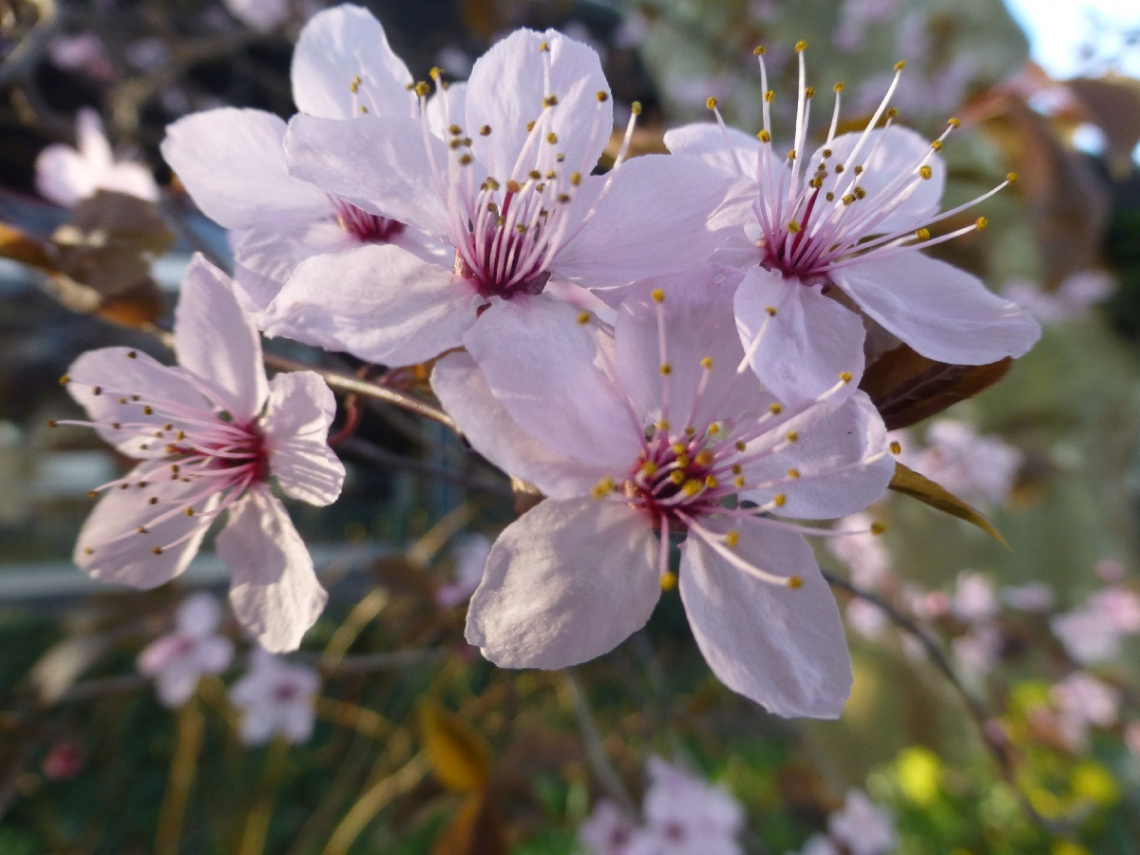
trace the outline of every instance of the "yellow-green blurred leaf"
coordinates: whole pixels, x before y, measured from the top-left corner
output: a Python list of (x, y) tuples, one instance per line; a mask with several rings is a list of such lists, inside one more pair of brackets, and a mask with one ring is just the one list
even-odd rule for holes
[(446, 788), (458, 792), (475, 792), (484, 788), (488, 780), (490, 771), (490, 750), (482, 736), (473, 728), (454, 714), (431, 704), (424, 704), (420, 709), (420, 724), (426, 752), (433, 771), (439, 780)]
[(910, 496), (941, 511), (973, 524), (987, 533), (1008, 549), (1011, 548), (999, 531), (978, 511), (952, 494), (942, 486), (896, 461), (896, 468), (890, 484), (890, 489)]

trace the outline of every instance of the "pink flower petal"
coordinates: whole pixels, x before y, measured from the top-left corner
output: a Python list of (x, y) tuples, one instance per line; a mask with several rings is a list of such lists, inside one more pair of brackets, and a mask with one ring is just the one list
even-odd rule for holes
[(908, 251), (886, 258), (875, 258), (834, 271), (831, 275), (835, 282), (859, 304), (860, 308), (922, 355), (941, 362), (970, 365), (991, 363), (1007, 356), (1020, 357), (1040, 338), (1040, 326), (1029, 314), (1015, 304), (993, 294), (974, 276), (940, 261)]
[(853, 676), (838, 607), (815, 562), (812, 550), (801, 536), (754, 523), (739, 525), (740, 540), (734, 551), (766, 572), (781, 576), (799, 575), (803, 583), (797, 590), (762, 582), (733, 566), (692, 533), (685, 541), (680, 576), (680, 591), (697, 644), (713, 671), (726, 686), (784, 717), (838, 718), (851, 688)]
[(254, 487), (231, 508), (229, 523), (217, 537), (216, 546), (219, 557), (231, 571), (230, 603), (240, 623), (269, 651), (278, 652), (296, 649), (306, 631), (313, 625), (327, 601), (327, 594), (316, 578), (311, 557), (282, 504), (265, 487)]
[(504, 667), (561, 668), (584, 662), (610, 651), (647, 622), (661, 593), (655, 565), (658, 542), (648, 519), (624, 504), (587, 498), (562, 501), (548, 498), (505, 529), (492, 548), (481, 585), (472, 597), (467, 620), (467, 641), (480, 647), (487, 658)]
[(332, 392), (320, 375), (308, 371), (278, 374), (269, 384), (269, 406), (262, 426), (270, 451), (270, 470), (289, 497), (320, 506), (330, 505), (339, 496), (345, 475), (344, 465), (328, 445), (328, 432), (336, 411), (336, 402)]
[(197, 253), (184, 278), (176, 313), (174, 331), (179, 364), (204, 380), (217, 392), (217, 404), (230, 412), (236, 421), (247, 422), (259, 414), (268, 394), (259, 334), (251, 316), (240, 308), (228, 277)]
[(758, 175), (758, 160), (760, 144), (755, 136), (731, 127), (726, 128), (728, 135), (728, 143), (725, 138), (725, 134), (717, 124), (707, 123), (694, 123), (665, 132), (664, 141), (671, 154), (694, 156), (720, 171), (733, 176), (741, 175), (756, 180)]

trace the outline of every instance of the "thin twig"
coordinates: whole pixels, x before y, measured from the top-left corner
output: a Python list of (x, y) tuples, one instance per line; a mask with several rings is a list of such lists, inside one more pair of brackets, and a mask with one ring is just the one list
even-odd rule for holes
[(428, 463), (400, 455), (356, 437), (342, 441), (338, 447), (340, 451), (374, 464), (407, 470), (414, 473), (473, 490), (496, 495), (510, 499), (514, 495), (509, 484), (503, 481), (473, 477)]
[(617, 772), (605, 752), (597, 725), (586, 692), (571, 669), (563, 671), (565, 683), (570, 690), (587, 759), (597, 778), (609, 796), (617, 801), (625, 808), (629, 815), (637, 815), (637, 807)]

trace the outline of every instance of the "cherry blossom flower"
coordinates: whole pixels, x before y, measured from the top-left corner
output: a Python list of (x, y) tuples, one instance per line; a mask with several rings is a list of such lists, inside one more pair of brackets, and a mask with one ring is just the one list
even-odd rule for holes
[(578, 829), (578, 840), (590, 855), (629, 855), (629, 845), (638, 824), (631, 818), (614, 802), (608, 799), (600, 799), (591, 813)]
[(159, 638), (142, 651), (138, 660), (139, 671), (155, 680), (159, 699), (167, 707), (178, 707), (191, 697), (203, 675), (221, 673), (227, 668), (233, 656), (233, 644), (229, 639), (217, 633), (221, 618), (221, 611), (216, 599), (206, 592), (189, 596), (176, 611), (174, 631)]
[(974, 571), (964, 571), (957, 576), (956, 589), (951, 602), (951, 611), (958, 619), (968, 623), (983, 622), (996, 616), (1000, 608), (992, 579), (986, 574)]
[(1103, 271), (1083, 270), (1066, 277), (1053, 292), (1044, 291), (1034, 282), (1022, 279), (1010, 280), (1003, 288), (1004, 295), (1034, 315), (1042, 325), (1052, 325), (1078, 319), (1088, 314), (1091, 307), (1107, 299), (1113, 293), (1114, 281), (1110, 275)]
[(1053, 608), (1056, 599), (1055, 593), (1050, 585), (1044, 582), (1032, 582), (1021, 585), (1009, 586), (1002, 589), (1002, 598), (1008, 606), (1019, 611), (1032, 612), (1045, 612)]
[(614, 336), (566, 304), (537, 313), (532, 304), (505, 302), (476, 326), (465, 353), (446, 355), (434, 369), (432, 387), (477, 450), (497, 465), (550, 496), (500, 534), (468, 610), (467, 639), (503, 667), (563, 668), (604, 654), (646, 623), (665, 585), (676, 580), (668, 570), (670, 536), (684, 534), (679, 587), (698, 646), (722, 682), (779, 715), (837, 716), (851, 685), (850, 663), (836, 603), (798, 526), (773, 515), (818, 519), (852, 514), (880, 497), (894, 470), (881, 420), (863, 393), (787, 409), (760, 388), (733, 333), (730, 297), (739, 275), (673, 276), (645, 297), (631, 296), (622, 304)]
[(982, 678), (991, 671), (998, 662), (1005, 646), (1005, 636), (996, 624), (979, 624), (971, 627), (965, 634), (952, 640), (951, 645), (952, 653), (965, 672), (974, 679)]
[(902, 459), (906, 465), (961, 497), (984, 505), (999, 504), (1006, 500), (1012, 490), (1024, 458), (1021, 451), (996, 437), (980, 434), (967, 423), (951, 419), (940, 419), (930, 423), (925, 433), (926, 449), (906, 454)]
[[(805, 842), (803, 849), (797, 855), (842, 855), (836, 844), (828, 836), (821, 834), (815, 834)], [(787, 855), (793, 855), (792, 852)]]
[[(860, 378), (863, 368), (864, 314), (929, 359), (958, 364), (982, 364), (1025, 353), (1041, 334), (1037, 322), (1013, 303), (991, 294), (975, 276), (915, 251), (985, 226), (985, 219), (933, 238), (929, 227), (954, 217), (1015, 179), (1015, 175), (972, 203), (938, 213), (946, 170), (938, 152), (953, 126), (931, 143), (910, 130), (894, 126), (887, 105), (897, 85), (901, 68), (864, 131), (838, 135), (839, 84), (831, 124), (823, 146), (805, 158), (810, 107), (815, 91), (806, 84), (803, 43), (799, 44), (800, 81), (795, 132), (790, 148), (777, 151), (770, 127), (770, 90), (763, 104), (763, 129), (757, 138), (724, 125), (713, 98), (708, 101), (721, 125), (692, 124), (666, 133), (666, 144), (673, 153), (697, 155), (742, 180), (745, 203), (735, 208), (738, 233), (730, 255), (727, 245), (723, 257), (748, 271), (734, 302), (741, 341), (749, 343), (763, 324), (770, 324), (770, 333), (752, 355), (752, 365), (763, 383), (785, 404), (810, 400), (828, 390), (842, 372)], [(768, 88), (762, 48), (758, 48), (762, 86)], [(876, 127), (886, 114), (886, 126)]]
[(1140, 633), (1140, 596), (1120, 586), (1111, 586), (1093, 594), (1083, 606), (1055, 615), (1050, 621), (1050, 627), (1072, 658), (1082, 664), (1087, 665), (1112, 659), (1120, 653), (1124, 635)]
[(861, 512), (842, 519), (834, 527), (836, 532), (842, 532), (843, 536), (831, 538), (826, 542), (827, 549), (848, 568), (852, 582), (857, 586), (870, 589), (877, 589), (890, 578), (891, 556), (879, 535), (883, 529), (881, 525), (877, 525), (870, 515)]
[(311, 558), (269, 482), (273, 477), (288, 497), (327, 506), (339, 496), (345, 469), (325, 441), (336, 408), (332, 394), (320, 376), (312, 372), (282, 373), (267, 383), (257, 332), (251, 317), (240, 309), (227, 276), (196, 255), (184, 280), (174, 330), (178, 366), (167, 367), (145, 354), (120, 347), (89, 351), (74, 361), (65, 380), (72, 397), (87, 409), (91, 422), (58, 421), (93, 427), (123, 455), (142, 460), (131, 472), (92, 491), (104, 493), (81, 530), (73, 559), (96, 579), (143, 588), (158, 587), (181, 573), (196, 553), (209, 526), (227, 509), (228, 523), (215, 540), (218, 554), (234, 576), (229, 601), (239, 621), (271, 651), (293, 649), (324, 607), (327, 595), (316, 578)]
[(893, 816), (887, 809), (874, 803), (861, 790), (851, 789), (847, 794), (844, 807), (829, 818), (828, 829), (831, 836), (846, 847), (852, 855), (886, 855), (896, 846), (896, 836)]
[(224, 4), (231, 14), (245, 24), (258, 32), (267, 33), (273, 30), (287, 19), (289, 14), (289, 5), (288, 0), (224, 0)]
[[(464, 99), (443, 102), (447, 141), (431, 135), (425, 108), (418, 121), (404, 117), (363, 115), (349, 122), (301, 114), (291, 121), (285, 141), (290, 174), (373, 214), (408, 224), (454, 249), (444, 260), (426, 259), (397, 245), (368, 246), (302, 263), (273, 305), (274, 332), (385, 364), (411, 364), (468, 343), (467, 332), (484, 324), (496, 326), (501, 307), (512, 302), (531, 314), (557, 310), (548, 285), (571, 282), (594, 290), (615, 289), (654, 274), (686, 269), (702, 262), (724, 237), (708, 224), (712, 213), (722, 202), (732, 181), (694, 158), (649, 155), (624, 162), (623, 152), (605, 177), (591, 174), (610, 136), (614, 115), (608, 86), (595, 51), (555, 31), (518, 30), (496, 44), (474, 64)], [(622, 153), (632, 135), (632, 118)], [(426, 82), (415, 89), (426, 96)]]
[(240, 739), (247, 745), (263, 744), (278, 734), (293, 744), (305, 743), (311, 736), (315, 721), (315, 698), (320, 686), (319, 676), (312, 668), (293, 664), (261, 648), (254, 648), (249, 672), (232, 687), (228, 694), (230, 701), (241, 710)]
[[(203, 213), (233, 232), (237, 281), (244, 308), (258, 314), (259, 324), (272, 334), (272, 320), (263, 314), (299, 263), (312, 256), (374, 244), (399, 243), (414, 252), (432, 253), (431, 242), (399, 221), (377, 216), (288, 174), (283, 145), (287, 124), (274, 114), (259, 110), (224, 107), (187, 116), (169, 126), (161, 148), (164, 156)], [(347, 5), (317, 13), (302, 29), (293, 57), (292, 78), (294, 100), (302, 112), (327, 118), (348, 119), (367, 109), (371, 115), (419, 115), (418, 97), (408, 90), (414, 80), (403, 62), (389, 47), (383, 27), (365, 8)], [(451, 97), (461, 97), (462, 86), (452, 87)], [(434, 119), (441, 111), (431, 108), (428, 115)]]
[(77, 149), (63, 144), (54, 144), (47, 147), (38, 156), (35, 166), (36, 188), (42, 196), (59, 205), (69, 208), (100, 190), (105, 190), (128, 194), (150, 201), (157, 201), (159, 194), (158, 188), (150, 171), (142, 164), (115, 160), (98, 114), (93, 110), (85, 108), (79, 111), (77, 118)]
[(466, 602), (477, 587), (482, 578), (485, 564), (491, 548), (491, 541), (482, 534), (471, 534), (456, 544), (452, 551), (455, 564), (454, 581), (440, 586), (435, 595), (436, 602), (445, 607), (453, 608)]
[(645, 824), (633, 834), (625, 855), (740, 855), (742, 850), (736, 838), (743, 826), (743, 810), (737, 801), (726, 791), (665, 762), (653, 756), (648, 763), (650, 782), (643, 805)]
[(1119, 690), (1082, 671), (1077, 671), (1051, 687), (1050, 695), (1058, 713), (1058, 725), (1065, 742), (1074, 750), (1082, 750), (1087, 738), (1087, 731), (1090, 726), (1111, 727), (1117, 723), (1121, 695)]

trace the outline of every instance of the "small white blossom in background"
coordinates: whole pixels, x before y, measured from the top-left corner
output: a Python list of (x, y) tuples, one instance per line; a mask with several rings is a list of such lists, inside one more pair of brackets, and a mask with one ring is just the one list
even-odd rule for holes
[(276, 735), (280, 735), (293, 744), (305, 743), (311, 736), (315, 720), (315, 698), (320, 686), (319, 676), (313, 669), (293, 664), (257, 646), (252, 652), (250, 671), (229, 690), (229, 699), (241, 712), (240, 738), (247, 745), (263, 744)]
[(1090, 726), (1111, 727), (1117, 723), (1119, 707), (1122, 699), (1120, 691), (1085, 672), (1077, 671), (1051, 687), (1050, 696), (1057, 711), (1057, 724), (1062, 737), (1072, 750), (1082, 750), (1087, 743), (1087, 731)]
[(977, 679), (989, 673), (998, 662), (1004, 645), (1004, 636), (999, 628), (992, 624), (982, 624), (971, 627), (966, 634), (954, 639), (950, 644), (954, 657), (970, 677)]
[(866, 638), (871, 639), (878, 638), (887, 627), (889, 623), (889, 617), (883, 609), (874, 603), (859, 597), (855, 597), (848, 604), (845, 610), (845, 616), (848, 623), (852, 628)]
[(273, 30), (281, 24), (288, 18), (290, 10), (288, 0), (223, 0), (225, 6), (233, 16), (252, 29), (260, 33), (267, 33)]
[(963, 499), (981, 504), (998, 505), (1008, 498), (1023, 460), (1023, 452), (994, 437), (981, 435), (965, 422), (948, 419), (941, 419), (930, 423), (925, 435), (926, 450), (908, 454), (901, 458), (906, 465)]
[(1087, 315), (1091, 307), (1106, 300), (1112, 293), (1116, 283), (1106, 271), (1084, 270), (1070, 275), (1053, 291), (1044, 291), (1033, 281), (1022, 279), (1009, 280), (1003, 288), (1003, 294), (1036, 317), (1040, 323), (1047, 326), (1075, 320)]
[(1050, 622), (1050, 627), (1073, 659), (1085, 665), (1112, 659), (1120, 653), (1122, 638), (1127, 635), (1140, 633), (1140, 595), (1120, 586), (1114, 585), (1091, 594), (1084, 605), (1054, 616)]
[(742, 850), (736, 839), (743, 826), (743, 809), (728, 792), (653, 756), (648, 763), (649, 785), (645, 795), (643, 809), (645, 820), (640, 826), (611, 801), (601, 800), (579, 830), (579, 841), (590, 855), (741, 855)]
[(893, 851), (897, 841), (893, 816), (889, 810), (874, 803), (859, 789), (850, 789), (847, 794), (845, 803), (842, 809), (832, 814), (828, 823), (828, 835), (816, 834), (809, 839), (798, 855), (880, 855), (886, 855)]
[(453, 547), (452, 554), (455, 562), (454, 581), (443, 585), (436, 592), (436, 602), (443, 607), (453, 608), (467, 601), (480, 583), (492, 543), (486, 536), (479, 534), (470, 534)]
[(1056, 599), (1054, 590), (1046, 583), (1042, 582), (1034, 582), (1016, 586), (1008, 586), (1002, 589), (1001, 597), (1010, 608), (1025, 612), (1044, 612), (1053, 608)]
[(175, 616), (175, 630), (159, 638), (142, 651), (137, 662), (139, 671), (155, 680), (158, 697), (162, 704), (172, 708), (180, 706), (192, 696), (202, 675), (222, 673), (231, 662), (234, 650), (232, 641), (216, 633), (222, 618), (220, 605), (215, 597), (207, 593), (198, 593), (187, 598), (179, 607)]
[(842, 536), (829, 538), (826, 543), (828, 551), (843, 563), (848, 569), (852, 583), (862, 588), (877, 589), (890, 577), (891, 557), (881, 537), (873, 532), (874, 521), (869, 514), (861, 512), (843, 518), (834, 527), (836, 531), (849, 532)]
[(968, 623), (976, 623), (995, 617), (999, 610), (999, 604), (992, 579), (984, 573), (973, 571), (964, 571), (958, 575), (956, 589), (951, 602), (951, 610), (958, 619)]
[(79, 111), (77, 118), (77, 149), (61, 143), (47, 146), (38, 156), (35, 166), (35, 182), (38, 192), (45, 198), (68, 209), (101, 189), (131, 195), (150, 201), (157, 201), (160, 192), (149, 169), (138, 163), (115, 161), (98, 114), (93, 110), (85, 108)]

